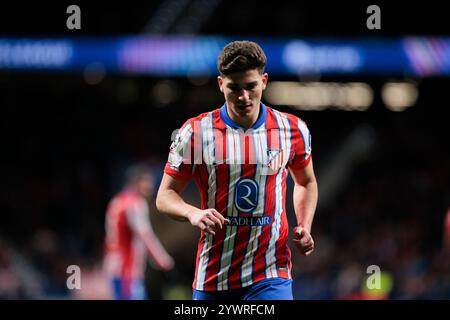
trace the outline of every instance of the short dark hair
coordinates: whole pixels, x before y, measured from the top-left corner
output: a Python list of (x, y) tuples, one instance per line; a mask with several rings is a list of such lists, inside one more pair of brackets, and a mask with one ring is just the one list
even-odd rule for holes
[(226, 45), (222, 50), (218, 58), (218, 62), (217, 66), (221, 75), (228, 75), (237, 72), (241, 72), (253, 69), (257, 69), (262, 75), (266, 62), (266, 57), (263, 50), (257, 43), (250, 41), (235, 41)]

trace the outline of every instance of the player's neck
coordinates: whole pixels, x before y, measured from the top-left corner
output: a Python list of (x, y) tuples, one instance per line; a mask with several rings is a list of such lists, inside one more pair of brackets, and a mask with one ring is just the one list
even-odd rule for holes
[(123, 189), (124, 192), (135, 193), (139, 194), (139, 193), (136, 187), (132, 185), (125, 185)]
[(237, 124), (240, 127), (247, 130), (248, 129), (252, 127), (257, 121), (259, 117), (260, 110), (260, 106), (259, 108), (247, 116), (243, 116), (235, 114), (229, 110), (228, 109), (228, 114), (231, 120)]

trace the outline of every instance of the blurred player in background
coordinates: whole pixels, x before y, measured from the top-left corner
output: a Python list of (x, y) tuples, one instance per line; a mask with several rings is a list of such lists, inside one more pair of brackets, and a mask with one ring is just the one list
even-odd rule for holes
[(446, 250), (450, 250), (450, 208), (449, 208), (446, 214), (445, 218), (444, 227), (443, 246)]
[(155, 267), (167, 272), (173, 268), (174, 262), (172, 258), (163, 247), (153, 231), (149, 218), (149, 208), (147, 202), (148, 197), (152, 194), (154, 181), (152, 174), (145, 165), (137, 165), (129, 168), (126, 173), (126, 183), (122, 191), (115, 195), (108, 205), (105, 224), (106, 230), (104, 265), (106, 272), (111, 280), (114, 298), (122, 300), (139, 300), (148, 298), (145, 288), (144, 273), (148, 255)]
[[(317, 185), (311, 159), (311, 143), (309, 130), (304, 122), (291, 114), (283, 113), (264, 105), (261, 101), (262, 93), (267, 84), (268, 76), (265, 72), (266, 56), (258, 44), (248, 41), (235, 41), (224, 47), (218, 59), (218, 84), (226, 102), (222, 107), (188, 120), (182, 127), (172, 145), (157, 198), (157, 208), (175, 219), (189, 222), (201, 230), (196, 261), (196, 270), (193, 285), (193, 299), (206, 300), (222, 299), (267, 300), (277, 299), (292, 300), (291, 253), (287, 243), (289, 231), (285, 207), (287, 174), (289, 170), (294, 181), (294, 205), (297, 224), (294, 229), (294, 242), (305, 256), (315, 250), (311, 230), (318, 197)], [(201, 209), (187, 204), (180, 195), (192, 177), (196, 181), (201, 197)]]

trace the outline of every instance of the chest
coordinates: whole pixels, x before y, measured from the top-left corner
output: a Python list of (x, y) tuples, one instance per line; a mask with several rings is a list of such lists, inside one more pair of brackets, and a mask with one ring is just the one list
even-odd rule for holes
[(245, 132), (239, 129), (228, 129), (224, 130), (216, 130), (202, 135), (201, 144), (198, 150), (201, 150), (201, 161), (207, 166), (209, 173), (213, 170), (217, 172), (223, 173), (227, 172), (232, 175), (238, 174), (242, 175), (246, 169), (254, 172), (246, 172), (250, 175), (255, 175), (259, 174), (264, 175), (275, 174), (284, 169), (293, 155), (293, 149), (291, 136), (289, 131), (275, 130), (249, 130)]

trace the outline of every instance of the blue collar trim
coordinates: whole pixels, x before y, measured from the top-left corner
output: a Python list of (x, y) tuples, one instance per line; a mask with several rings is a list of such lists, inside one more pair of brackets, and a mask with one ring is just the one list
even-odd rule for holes
[[(246, 129), (241, 127), (230, 118), (227, 111), (226, 103), (221, 107), (220, 111), (220, 115), (225, 124), (233, 128), (234, 129), (242, 129), (245, 131)], [(263, 123), (265, 123), (267, 116), (267, 108), (261, 101), (260, 104), (260, 111), (259, 116), (256, 122), (252, 125), (250, 129), (256, 129), (260, 127)]]

